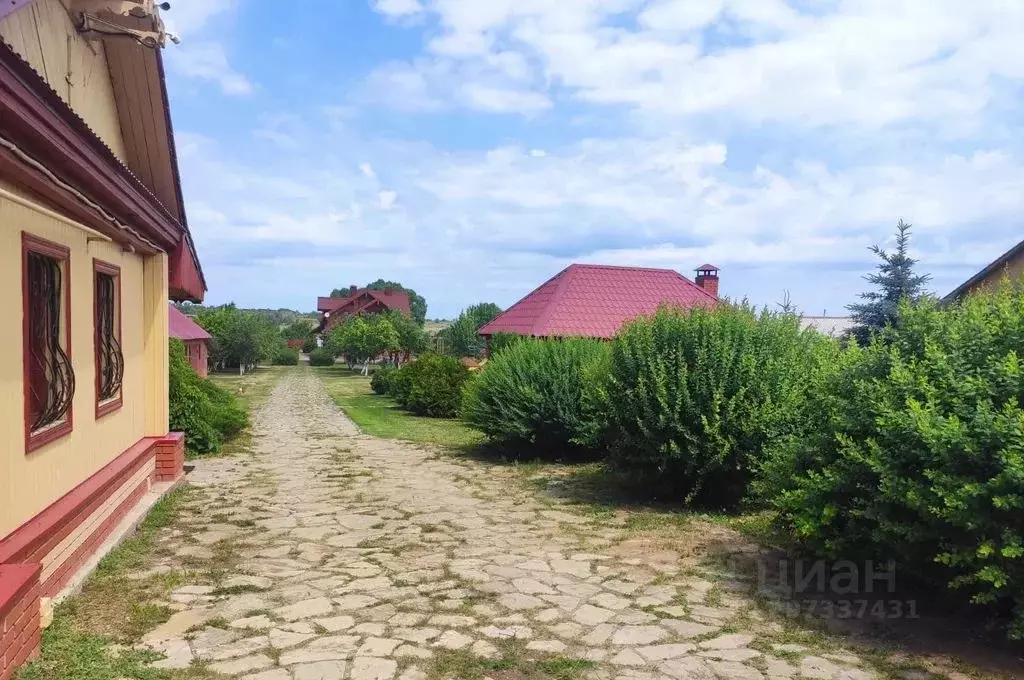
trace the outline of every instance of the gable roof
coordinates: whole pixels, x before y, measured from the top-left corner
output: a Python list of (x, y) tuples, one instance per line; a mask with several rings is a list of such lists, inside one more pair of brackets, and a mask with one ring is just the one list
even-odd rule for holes
[(1002, 255), (981, 270), (950, 293), (942, 300), (945, 303), (953, 302), (961, 297), (971, 289), (994, 273), (1000, 270), (1010, 263), (1015, 258), (1024, 254), (1024, 240), (1022, 240)]
[(481, 336), (503, 332), (540, 337), (583, 337), (612, 338), (625, 323), (641, 315), (652, 314), (663, 306), (676, 306), (686, 309), (698, 306), (711, 306), (717, 304), (717, 299), (674, 270), (600, 265), (573, 264), (544, 283), (479, 330)]
[(168, 307), (169, 313), (169, 336), (184, 341), (197, 340), (212, 341), (212, 337), (209, 333), (190, 318), (172, 305)]
[[(173, 243), (165, 244), (167, 233), (156, 241), (171, 256), (170, 297), (201, 302), (207, 289), (205, 277), (188, 224), (182, 192), (162, 56), (162, 47), (148, 47), (122, 37), (99, 38), (107, 58), (108, 70), (127, 153), (126, 161), (122, 162), (69, 104), (57, 94), (43, 76), (0, 37), (0, 58), (13, 75), (26, 84), (63, 123), (74, 129), (76, 139), (91, 150), (91, 162), (103, 164), (102, 172), (119, 174), (129, 184), (135, 203), (148, 212), (133, 215), (125, 223), (134, 225), (140, 232), (156, 224), (165, 232), (171, 232)], [(117, 20), (120, 25), (144, 31), (163, 31), (159, 14), (144, 17), (120, 16)], [(10, 0), (0, 3), (0, 19), (18, 10), (25, 9), (38, 0)], [(56, 166), (67, 172), (72, 163), (64, 161)], [(48, 137), (57, 137), (52, 131), (48, 131)], [(64, 176), (65, 181), (75, 178)]]
[[(364, 309), (375, 301), (379, 302), (389, 309), (400, 311), (406, 314), (411, 314), (409, 292), (393, 290), (389, 293), (384, 291), (365, 288), (356, 290), (355, 294), (342, 297), (319, 297), (317, 308), (320, 312), (355, 314)], [(359, 302), (364, 295), (368, 295), (372, 299)]]

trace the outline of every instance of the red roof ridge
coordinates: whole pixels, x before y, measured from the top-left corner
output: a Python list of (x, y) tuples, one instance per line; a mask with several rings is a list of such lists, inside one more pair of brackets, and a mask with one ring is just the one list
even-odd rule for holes
[(660, 272), (669, 272), (679, 274), (676, 270), (669, 268), (646, 267), (623, 265), (591, 264), (585, 263), (573, 263), (561, 271), (567, 271), (571, 269), (599, 269), (622, 270)]

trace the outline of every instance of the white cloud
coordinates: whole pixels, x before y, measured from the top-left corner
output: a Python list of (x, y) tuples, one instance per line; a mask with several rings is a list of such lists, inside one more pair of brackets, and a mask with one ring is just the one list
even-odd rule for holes
[(379, 206), (380, 208), (385, 211), (391, 210), (397, 199), (397, 192), (388, 190), (378, 192)]
[[(648, 5), (640, 0), (562, 0), (556, 3), (545, 0), (437, 0), (428, 7), (443, 31), (424, 45), (431, 58), (414, 61), (406, 66), (429, 84), (433, 100), (455, 101), (482, 110), (536, 109), (554, 86), (562, 87), (579, 99), (592, 103), (626, 105), (641, 111), (675, 116), (722, 113), (756, 123), (767, 120), (814, 126), (853, 125), (872, 128), (914, 120), (934, 121), (950, 126), (974, 118), (993, 98), (993, 78), (1024, 79), (1024, 59), (1020, 59), (1019, 36), (1024, 33), (1024, 5), (995, 0), (966, 3), (955, 0), (844, 1), (815, 7), (814, 12), (800, 13), (782, 0), (659, 0)], [(515, 97), (464, 96), (475, 87), (488, 94), (496, 87), (494, 61), (500, 54), (529, 69), (516, 77)], [(449, 80), (435, 77), (438, 68), (460, 76)]]
[(359, 167), (360, 172), (366, 177), (372, 179), (376, 179), (377, 177), (376, 173), (370, 163), (366, 162), (360, 164)]
[(161, 12), (161, 16), (168, 30), (187, 40), (194, 34), (201, 31), (211, 19), (218, 15), (235, 9), (238, 0), (175, 0), (170, 10), (165, 12)]
[(527, 91), (502, 89), (497, 87), (491, 87), (472, 83), (465, 86), (461, 94), (464, 100), (474, 109), (493, 112), (521, 112), (538, 111), (552, 107), (552, 103), (544, 95)]
[(225, 94), (235, 96), (252, 94), (254, 85), (243, 75), (233, 70), (230, 65), (223, 44), (208, 41), (184, 44), (170, 51), (169, 61), (176, 73), (185, 77), (215, 82)]
[(373, 6), (374, 10), (382, 14), (392, 17), (404, 17), (417, 14), (423, 11), (423, 7), (419, 0), (373, 0)]

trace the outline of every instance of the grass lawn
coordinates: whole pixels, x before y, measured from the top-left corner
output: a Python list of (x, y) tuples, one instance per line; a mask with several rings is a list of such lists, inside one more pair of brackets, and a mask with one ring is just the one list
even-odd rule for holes
[(342, 366), (312, 368), (322, 380), (332, 398), (365, 433), (373, 436), (455, 448), (467, 448), (480, 444), (483, 440), (482, 435), (458, 420), (420, 417), (402, 410), (389, 398), (372, 393), (369, 379)]

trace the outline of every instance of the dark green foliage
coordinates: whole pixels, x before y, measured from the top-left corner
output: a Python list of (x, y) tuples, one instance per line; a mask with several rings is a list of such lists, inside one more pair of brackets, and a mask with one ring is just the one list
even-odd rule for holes
[(592, 435), (601, 425), (593, 420), (596, 414), (584, 408), (583, 392), (587, 384), (607, 369), (608, 344), (596, 340), (571, 339), (556, 341), (521, 339), (505, 346), (467, 386), (463, 396), (461, 415), (471, 425), (480, 430), (493, 441), (510, 446), (530, 446), (530, 453), (552, 458), (582, 458), (594, 455), (585, 445), (592, 442)]
[(299, 340), (308, 341), (313, 335), (313, 331), (315, 327), (315, 323), (309, 320), (303, 319), (299, 319), (284, 328), (281, 332), (283, 339), (287, 341), (292, 340)]
[(469, 372), (457, 359), (434, 354), (427, 354), (395, 371), (390, 382), (390, 394), (400, 406), (418, 415), (450, 418), (456, 415), (459, 407), (463, 386), (469, 377)]
[(205, 308), (196, 314), (194, 320), (213, 336), (213, 345), (210, 358), (213, 365), (225, 368), (254, 367), (262, 360), (271, 360), (282, 342), (281, 334), (276, 324), (272, 323), (267, 317), (257, 313), (240, 310), (233, 303), (219, 307)]
[(428, 344), (428, 335), (421, 325), (409, 316), (396, 310), (391, 310), (383, 315), (397, 334), (398, 340), (397, 349), (393, 350), (391, 359), (394, 363), (398, 364), (426, 351)]
[(609, 462), (649, 493), (708, 507), (734, 509), (745, 495), (749, 481), (766, 444), (797, 426), (806, 402), (806, 384), (814, 373), (827, 367), (838, 350), (836, 343), (811, 331), (801, 332), (798, 317), (724, 304), (712, 310), (696, 309), (689, 314), (667, 309), (627, 325), (612, 343), (609, 377), (605, 387), (588, 390), (587, 401), (591, 408), (604, 411), (608, 425), (601, 436), (609, 450)]
[(302, 348), (302, 352), (306, 353), (310, 353), (314, 351), (318, 348), (317, 339), (313, 336), (311, 336), (305, 340)]
[(515, 333), (500, 332), (491, 336), (489, 348), (490, 356), (493, 357), (507, 348), (523, 340), (525, 337)]
[(229, 440), (241, 432), (248, 424), (248, 415), (245, 409), (238, 405), (235, 396), (210, 380), (200, 380), (200, 387), (209, 400), (212, 407), (209, 413), (208, 421), (218, 433), (222, 442)]
[(484, 339), (479, 336), (478, 330), (503, 312), (495, 303), (480, 303), (466, 308), (449, 326), (438, 333), (441, 349), (444, 354), (455, 357), (482, 357), (485, 349)]
[(904, 223), (902, 219), (897, 224), (896, 251), (889, 253), (876, 244), (869, 249), (883, 261), (877, 265), (878, 272), (867, 275), (865, 279), (877, 288), (859, 295), (865, 302), (853, 304), (847, 306), (857, 324), (852, 333), (862, 345), (867, 343), (872, 335), (895, 322), (900, 302), (905, 299), (916, 303), (924, 294), (923, 287), (931, 278), (927, 275), (916, 275), (913, 268), (917, 261), (909, 256), (910, 229), (912, 225)]
[(394, 366), (384, 365), (375, 369), (372, 374), (371, 383), (371, 388), (376, 394), (385, 395), (389, 393), (392, 379), (398, 370)]
[(299, 351), (283, 346), (276, 350), (272, 359), (273, 365), (282, 366), (294, 366), (298, 365), (299, 359)]
[(233, 395), (208, 380), (201, 379), (189, 364), (183, 343), (176, 339), (171, 339), (169, 345), (170, 358), (169, 365), (169, 405), (171, 430), (185, 432), (187, 449), (195, 453), (207, 453), (219, 451), (222, 442), (234, 436), (248, 424), (247, 412), (237, 405)]
[(324, 348), (319, 348), (309, 353), (309, 362), (310, 366), (333, 366), (335, 362), (335, 356), (331, 350)]
[(864, 349), (853, 348), (835, 379), (819, 383), (813, 397), (817, 409), (805, 432), (780, 443), (766, 467), (759, 491), (778, 508), (783, 525), (810, 549), (827, 556), (849, 559), (897, 559), (897, 571), (963, 591), (973, 602), (1009, 604), (1015, 609), (1009, 636), (1024, 639), (1024, 311), (1024, 290), (1006, 285), (995, 293), (970, 296), (959, 306), (942, 311), (930, 300), (916, 307), (903, 303), (896, 324)]

